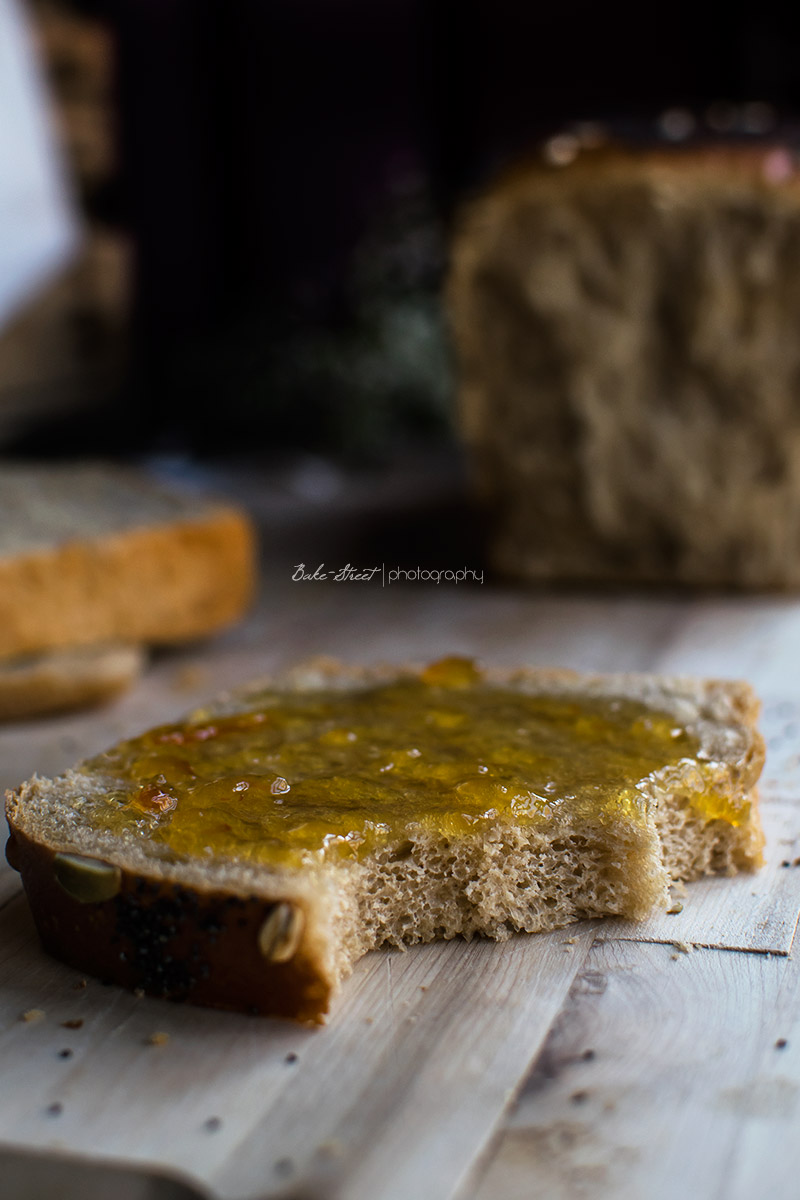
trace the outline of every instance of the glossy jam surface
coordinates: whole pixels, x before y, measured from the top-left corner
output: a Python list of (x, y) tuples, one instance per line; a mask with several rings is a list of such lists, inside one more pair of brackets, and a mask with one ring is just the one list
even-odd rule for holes
[(469, 660), (449, 659), (431, 665), (421, 676), (358, 691), (268, 692), (251, 698), (248, 712), (154, 729), (116, 747), (89, 764), (121, 781), (92, 814), (94, 824), (152, 839), (175, 856), (221, 854), (276, 864), (363, 854), (381, 844), (401, 843), (410, 827), (423, 827), (457, 836), (507, 818), (519, 823), (548, 821), (563, 808), (576, 819), (645, 818), (648, 777), (659, 768), (684, 761), (696, 805), (708, 815), (736, 821), (739, 814), (716, 803), (705, 773), (711, 765), (697, 762), (698, 741), (669, 716), (632, 701), (531, 694), (486, 683)]

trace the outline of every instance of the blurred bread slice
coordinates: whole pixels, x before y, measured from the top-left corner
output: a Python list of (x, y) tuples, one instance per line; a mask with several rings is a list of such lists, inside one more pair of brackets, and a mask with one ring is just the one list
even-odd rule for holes
[(207, 500), (164, 485), (144, 473), (125, 467), (104, 464), (34, 465), (0, 464), (0, 660), (52, 649), (113, 642), (130, 644), (171, 643), (208, 635), (240, 618), (252, 597), (255, 578), (255, 536), (248, 515), (230, 504)]
[(140, 676), (145, 660), (145, 652), (141, 647), (121, 644), (108, 644), (47, 652), (41, 655), (23, 657), (0, 664), (0, 721), (14, 720), (95, 705), (107, 700), (127, 689)]

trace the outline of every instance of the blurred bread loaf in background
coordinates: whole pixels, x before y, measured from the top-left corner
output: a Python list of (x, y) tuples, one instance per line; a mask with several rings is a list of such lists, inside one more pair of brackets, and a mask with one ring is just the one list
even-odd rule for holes
[(254, 532), (248, 517), (238, 508), (163, 485), (143, 472), (107, 464), (34, 465), (0, 464), (0, 719), (94, 702), (115, 693), (136, 678), (142, 663), (141, 646), (176, 643), (214, 633), (241, 617), (251, 598), (256, 574)]
[(517, 168), (464, 208), (454, 242), (448, 297), (460, 378), (460, 424), (470, 451), (476, 487), (492, 515), (494, 564), (503, 572), (530, 579), (598, 579), (777, 588), (800, 586), (800, 176), (794, 156), (784, 147), (752, 144), (638, 148), (608, 147), (550, 155)]

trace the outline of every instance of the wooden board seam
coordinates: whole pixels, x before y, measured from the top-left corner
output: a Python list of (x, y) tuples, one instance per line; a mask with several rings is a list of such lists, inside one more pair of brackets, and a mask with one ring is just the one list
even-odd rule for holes
[[(595, 938), (594, 944), (599, 945), (613, 944), (617, 942), (627, 942), (637, 944), (646, 944), (672, 946), (678, 947), (682, 945), (691, 946), (693, 950), (703, 949), (712, 950), (724, 953), (738, 954), (742, 953), (787, 959), (792, 959), (792, 952), (782, 950), (723, 945), (699, 941), (684, 942), (680, 939), (671, 940), (666, 938), (644, 937), (636, 938), (620, 934), (609, 937), (603, 937), (599, 935)], [(798, 927), (795, 922), (795, 932)]]

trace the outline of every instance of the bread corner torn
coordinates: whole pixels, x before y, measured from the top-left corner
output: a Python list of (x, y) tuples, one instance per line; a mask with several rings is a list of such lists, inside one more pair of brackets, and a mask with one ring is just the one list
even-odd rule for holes
[(191, 714), (184, 722), (148, 731), (52, 780), (35, 777), (7, 796), (10, 862), (20, 871), (45, 949), (82, 970), (149, 993), (214, 1006), (320, 1022), (338, 986), (360, 956), (376, 947), (480, 935), (503, 941), (515, 932), (538, 933), (605, 914), (640, 919), (667, 902), (670, 882), (759, 868), (763, 843), (755, 788), (765, 758), (756, 698), (746, 683), (641, 675), (590, 676), (547, 670), (479, 671), (469, 660), (449, 658), (425, 667), (350, 668), (330, 661), (303, 666), (281, 680), (257, 684)]

